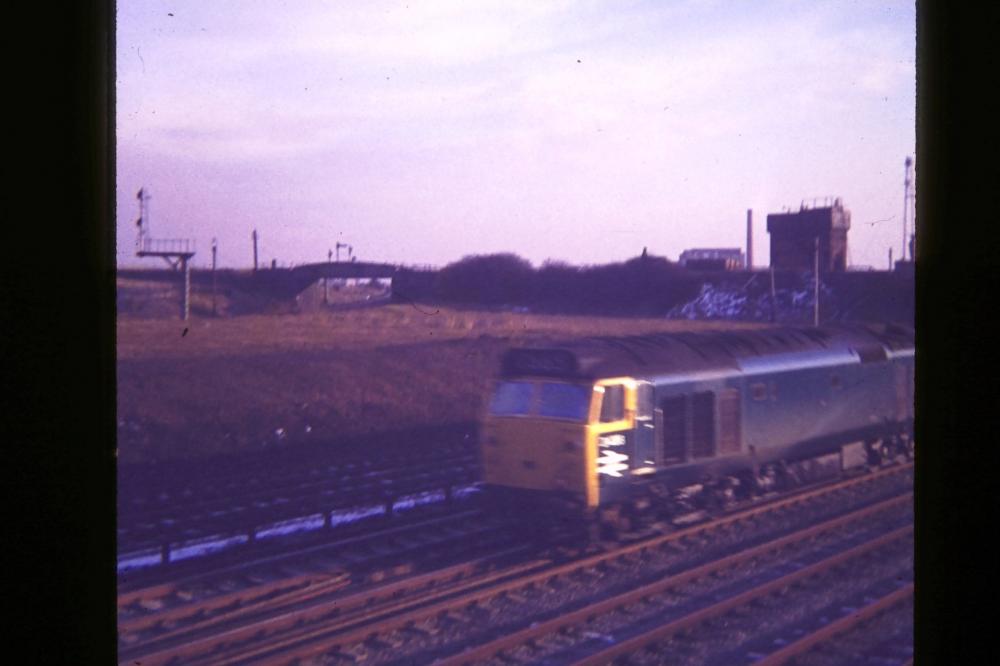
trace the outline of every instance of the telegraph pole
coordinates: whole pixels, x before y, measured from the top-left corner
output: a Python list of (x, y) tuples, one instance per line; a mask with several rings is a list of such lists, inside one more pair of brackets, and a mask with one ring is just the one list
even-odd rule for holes
[(328, 274), (324, 278), (323, 282), (324, 286), (324, 304), (328, 304), (328, 290), (329, 268), (330, 264), (332, 260), (333, 254), (333, 250), (328, 250)]
[(217, 301), (216, 297), (217, 291), (216, 269), (217, 265), (217, 239), (213, 237), (212, 242), (212, 310), (213, 316), (217, 316)]
[(770, 279), (771, 301), (771, 322), (776, 323), (776, 299), (775, 276), (775, 272), (773, 264), (770, 267)]
[(819, 310), (819, 237), (817, 236), (814, 242), (814, 326), (818, 327), (820, 319)]
[[(904, 200), (903, 223), (903, 241), (902, 260), (906, 261), (906, 250), (908, 242), (908, 237), (907, 216), (909, 205), (909, 190), (911, 183), (911, 178), (910, 169), (912, 164), (912, 160), (908, 155), (904, 162), (905, 173), (904, 178)], [(911, 250), (911, 260), (913, 259)]]

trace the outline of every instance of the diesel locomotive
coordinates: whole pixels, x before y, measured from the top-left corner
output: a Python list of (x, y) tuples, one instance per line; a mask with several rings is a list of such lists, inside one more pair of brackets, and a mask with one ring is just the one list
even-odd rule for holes
[(536, 510), (569, 510), (619, 526), (651, 512), (660, 516), (740, 493), (751, 494), (798, 480), (805, 474), (862, 467), (913, 454), (914, 329), (892, 324), (856, 324), (817, 328), (793, 327), (579, 339), (558, 344), (506, 351), (481, 430), (485, 496)]

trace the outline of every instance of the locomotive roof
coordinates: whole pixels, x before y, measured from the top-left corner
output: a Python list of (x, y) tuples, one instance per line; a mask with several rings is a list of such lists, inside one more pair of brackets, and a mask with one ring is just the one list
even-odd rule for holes
[(859, 324), (840, 325), (817, 328), (783, 326), (750, 330), (665, 333), (619, 337), (606, 336), (582, 338), (536, 347), (509, 350), (503, 359), (502, 374), (506, 376), (544, 375), (571, 378), (594, 378), (618, 376), (648, 376), (656, 374), (715, 371), (756, 372), (790, 366), (798, 362), (813, 364), (853, 359), (863, 363), (887, 359), (887, 354), (914, 348), (914, 333), (912, 329), (896, 325)]

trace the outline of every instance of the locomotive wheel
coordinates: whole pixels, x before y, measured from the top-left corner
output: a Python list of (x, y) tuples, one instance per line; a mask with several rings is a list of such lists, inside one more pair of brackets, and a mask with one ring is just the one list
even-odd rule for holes
[(773, 464), (763, 468), (761, 474), (755, 478), (755, 487), (757, 495), (762, 495), (777, 490), (780, 484), (778, 471)]
[(671, 503), (669, 500), (664, 500), (659, 502), (654, 513), (654, 520), (661, 523), (669, 524), (675, 516), (675, 512)]
[(871, 467), (878, 467), (883, 457), (881, 452), (881, 448), (878, 442), (874, 440), (867, 440), (864, 445), (867, 458), (867, 464)]
[(607, 521), (615, 537), (630, 530), (632, 525), (631, 513), (630, 508), (627, 504), (620, 504), (611, 510), (608, 515)]
[(592, 544), (601, 540), (602, 533), (601, 524), (596, 521), (589, 521), (587, 527), (587, 540)]
[(731, 490), (730, 479), (728, 478), (714, 479), (704, 484), (704, 489), (699, 497), (698, 508), (702, 509), (714, 514), (722, 511), (730, 501)]
[(781, 460), (777, 468), (777, 476), (780, 489), (786, 491), (791, 490), (800, 485), (800, 480), (794, 470), (788, 465), (786, 461)]
[(879, 451), (882, 462), (892, 462), (900, 448), (895, 437), (891, 438), (888, 438), (882, 441), (879, 448)]
[(738, 473), (737, 478), (739, 482), (734, 491), (737, 498), (745, 500), (749, 499), (759, 493), (759, 488), (757, 480), (751, 471), (746, 470)]
[(631, 517), (627, 515), (620, 515), (615, 525), (616, 532), (620, 535), (631, 531), (633, 522)]
[(621, 506), (613, 506), (604, 510), (600, 515), (600, 534), (603, 539), (612, 540), (616, 540), (620, 534), (628, 530), (630, 523)]

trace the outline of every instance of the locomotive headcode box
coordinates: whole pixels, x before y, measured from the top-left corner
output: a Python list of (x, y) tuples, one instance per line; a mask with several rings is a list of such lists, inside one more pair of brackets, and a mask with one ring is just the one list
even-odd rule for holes
[(514, 349), (507, 352), (504, 356), (502, 363), (503, 374), (508, 375), (543, 376), (564, 377), (576, 375), (578, 368), (575, 356), (570, 351), (559, 349)]

